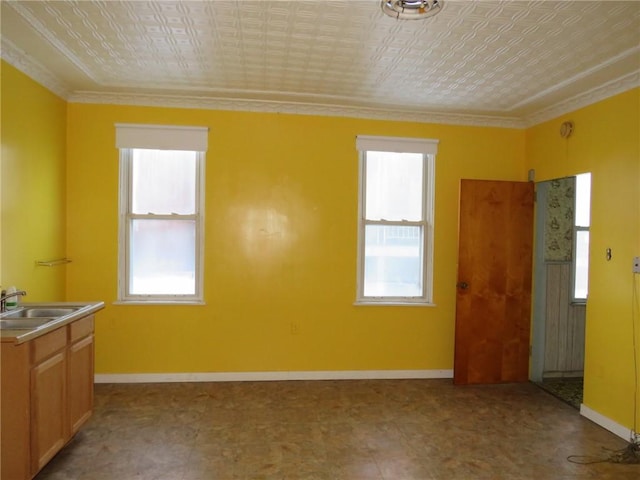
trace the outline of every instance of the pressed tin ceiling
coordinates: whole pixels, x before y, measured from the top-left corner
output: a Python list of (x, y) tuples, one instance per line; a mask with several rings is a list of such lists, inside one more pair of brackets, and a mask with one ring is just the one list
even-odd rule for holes
[(398, 20), (383, 14), (380, 0), (308, 0), (286, 1), (257, 0), (167, 1), (1, 1), (2, 58), (71, 102), (118, 103), (319, 114), (520, 127), (538, 122), (640, 85), (640, 1), (447, 1), (439, 14), (422, 20)]

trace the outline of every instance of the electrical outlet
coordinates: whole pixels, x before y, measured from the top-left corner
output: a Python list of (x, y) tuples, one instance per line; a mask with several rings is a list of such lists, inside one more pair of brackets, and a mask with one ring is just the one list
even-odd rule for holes
[(637, 257), (633, 257), (633, 273), (640, 273), (640, 257), (636, 256)]

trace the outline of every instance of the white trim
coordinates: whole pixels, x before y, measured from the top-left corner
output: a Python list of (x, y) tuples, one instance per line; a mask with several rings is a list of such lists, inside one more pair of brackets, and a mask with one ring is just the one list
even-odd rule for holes
[[(75, 91), (63, 97), (71, 103), (152, 106), (174, 108), (185, 108), (205, 110), (262, 112), (337, 117), (358, 118), (435, 124), (522, 129), (526, 129), (564, 115), (627, 91), (640, 87), (640, 69), (605, 83), (599, 86), (528, 114), (518, 114), (513, 112), (503, 115), (499, 113), (455, 113), (375, 106), (367, 106), (270, 100), (255, 100), (206, 96), (144, 94), (85, 91)], [(43, 83), (44, 86), (54, 91), (53, 87)], [(24, 71), (16, 63), (8, 62)]]
[[(355, 138), (359, 164), (358, 217), (357, 271), (355, 304), (365, 304), (369, 305), (380, 304), (433, 305), (433, 258), (435, 201), (435, 157), (439, 140), (397, 137), (359, 136)], [(407, 226), (416, 226), (422, 228), (421, 258), (422, 295), (418, 297), (365, 296), (365, 245), (366, 227), (370, 225)], [(422, 196), (422, 219), (418, 221), (396, 220), (371, 220), (366, 218), (367, 158), (368, 152), (394, 152), (421, 154), (423, 158)], [(435, 153), (424, 153), (430, 151)]]
[(0, 40), (0, 57), (15, 68), (54, 94), (66, 101), (71, 93), (68, 88), (68, 85), (63, 82), (58, 78), (48, 69), (38, 61), (28, 55), (25, 51), (18, 47), (9, 40), (3, 36)]
[(576, 111), (577, 110), (589, 106), (606, 99), (633, 89), (640, 86), (640, 70), (635, 71), (605, 83), (597, 87), (541, 109), (529, 115), (524, 116), (519, 120), (524, 124), (519, 128), (528, 128)]
[(637, 61), (637, 57), (640, 52), (640, 46), (635, 46), (616, 55), (597, 65), (582, 71), (575, 75), (559, 82), (548, 88), (540, 91), (528, 98), (510, 106), (509, 109), (512, 111), (528, 105), (538, 100), (554, 94), (561, 91), (562, 88), (569, 87), (581, 80), (585, 79), (592, 75), (596, 74), (606, 67), (609, 67), (616, 63), (628, 62), (632, 64)]
[(398, 306), (406, 307), (404, 306), (415, 307), (434, 307), (438, 306), (434, 303), (426, 303), (423, 301), (418, 302), (412, 301), (379, 301), (371, 300), (367, 297), (361, 300), (357, 300), (353, 302), (353, 306), (389, 306), (393, 307)]
[(378, 151), (408, 153), (419, 153), (431, 155), (436, 155), (438, 147), (439, 140), (435, 139), (412, 138), (375, 136), (357, 135), (356, 140), (356, 149), (359, 151)]
[[(321, 103), (309, 103), (292, 101), (260, 100), (203, 96), (145, 94), (85, 91), (75, 91), (63, 97), (70, 103), (150, 106), (204, 110), (261, 112), (337, 117), (372, 119), (430, 124), (526, 129), (572, 112), (640, 86), (640, 71), (634, 71), (587, 91), (527, 114), (519, 114), (512, 112), (508, 114), (470, 113), (458, 113), (377, 106), (342, 105)], [(54, 87), (43, 83), (41, 84), (55, 92)], [(15, 63), (9, 62), (18, 68)]]
[(427, 172), (423, 175), (424, 215), (424, 223), (423, 260), (422, 264), (423, 274), (423, 291), (428, 304), (433, 304), (434, 300), (433, 296), (434, 260), (435, 228), (435, 174), (436, 163), (437, 143), (434, 144), (435, 153), (426, 156), (424, 166)]
[(349, 105), (325, 102), (321, 103), (313, 103), (301, 101), (258, 100), (198, 95), (171, 95), (116, 92), (84, 91), (71, 91), (69, 86), (27, 53), (3, 37), (0, 52), (0, 57), (41, 85), (70, 103), (149, 106), (206, 110), (264, 112), (337, 117), (373, 119), (434, 124), (525, 129), (555, 118), (640, 86), (640, 71), (636, 70), (594, 88), (528, 114), (521, 115), (513, 112), (502, 113), (458, 113), (369, 105)]
[(192, 373), (143, 373), (121, 374), (95, 374), (94, 383), (162, 383), (185, 382), (210, 382), (255, 381), (314, 380), (353, 380), (374, 379), (378, 380), (387, 379), (432, 379), (453, 378), (453, 370), (444, 369), (440, 370), (381, 370), (329, 371), (284, 371), (262, 372), (214, 372)]
[[(190, 305), (199, 304), (204, 304), (204, 247), (205, 171), (206, 151), (195, 151), (196, 163), (196, 213), (189, 215), (181, 215), (173, 214), (169, 216), (149, 214), (145, 215), (131, 214), (133, 148), (119, 148), (119, 175), (118, 268), (118, 297), (116, 303), (125, 304), (135, 303), (148, 305), (156, 303), (165, 304), (186, 304)], [(130, 293), (129, 274), (131, 266), (130, 261), (131, 223), (134, 218), (165, 219), (195, 221), (195, 259), (196, 290), (194, 294), (186, 295), (176, 295), (160, 294), (142, 295)], [(141, 131), (155, 129), (154, 135), (173, 129), (172, 127), (142, 125)], [(122, 131), (133, 125), (116, 124), (116, 128), (125, 127)], [(180, 130), (192, 130), (191, 127), (176, 127)], [(203, 130), (200, 126), (195, 128)]]
[(365, 184), (365, 162), (366, 152), (358, 151), (358, 221), (357, 244), (357, 268), (356, 291), (356, 296), (355, 303), (357, 304), (363, 298), (364, 284), (364, 274), (365, 224), (364, 220), (365, 214), (364, 210), (366, 197)]
[(111, 303), (113, 305), (162, 305), (193, 306), (197, 306), (208, 305), (204, 299), (200, 300), (180, 301), (176, 301), (171, 299), (167, 300), (155, 299), (147, 300), (135, 299), (133, 300), (116, 300)]
[(263, 100), (236, 98), (225, 98), (212, 96), (144, 94), (86, 91), (74, 91), (65, 98), (69, 103), (149, 106), (224, 111), (242, 111), (353, 118), (376, 119), (391, 121), (408, 121), (427, 124), (443, 124), (472, 126), (525, 129), (524, 121), (517, 116), (506, 115), (450, 113), (403, 108), (394, 108), (379, 106), (365, 106), (323, 103), (312, 103), (299, 101)]
[(200, 127), (165, 125), (133, 124), (128, 124), (116, 123), (116, 148), (120, 149), (129, 148), (172, 150), (180, 150), (202, 152), (206, 152), (208, 148), (208, 127)]
[[(24, 2), (5, 2), (31, 26), (36, 34), (49, 45), (62, 54), (63, 58), (67, 60), (81, 72), (94, 82), (98, 84), (104, 83), (92, 73), (92, 69), (87, 66), (88, 65), (75, 55), (72, 49), (68, 48), (66, 42), (59, 39), (52, 29), (46, 27), (42, 21), (36, 15), (32, 13), (30, 8), (25, 6)], [(48, 12), (54, 16), (58, 16), (57, 13)], [(60, 21), (59, 16), (56, 20)]]
[(629, 441), (632, 437), (633, 433), (631, 429), (625, 427), (581, 403), (580, 410), (580, 414), (593, 422), (618, 436), (623, 439)]

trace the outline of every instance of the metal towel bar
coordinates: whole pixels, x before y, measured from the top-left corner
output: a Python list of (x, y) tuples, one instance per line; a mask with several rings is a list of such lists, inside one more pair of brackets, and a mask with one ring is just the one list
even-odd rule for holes
[(36, 261), (36, 265), (40, 266), (44, 266), (51, 267), (71, 263), (71, 260), (67, 258), (60, 258), (62, 259), (58, 259), (46, 261)]

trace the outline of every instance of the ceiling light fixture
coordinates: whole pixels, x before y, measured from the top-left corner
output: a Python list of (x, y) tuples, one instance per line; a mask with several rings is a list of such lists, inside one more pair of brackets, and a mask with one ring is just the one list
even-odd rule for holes
[(382, 11), (389, 16), (398, 19), (421, 19), (430, 17), (439, 13), (444, 7), (444, 0), (382, 0), (381, 5)]

